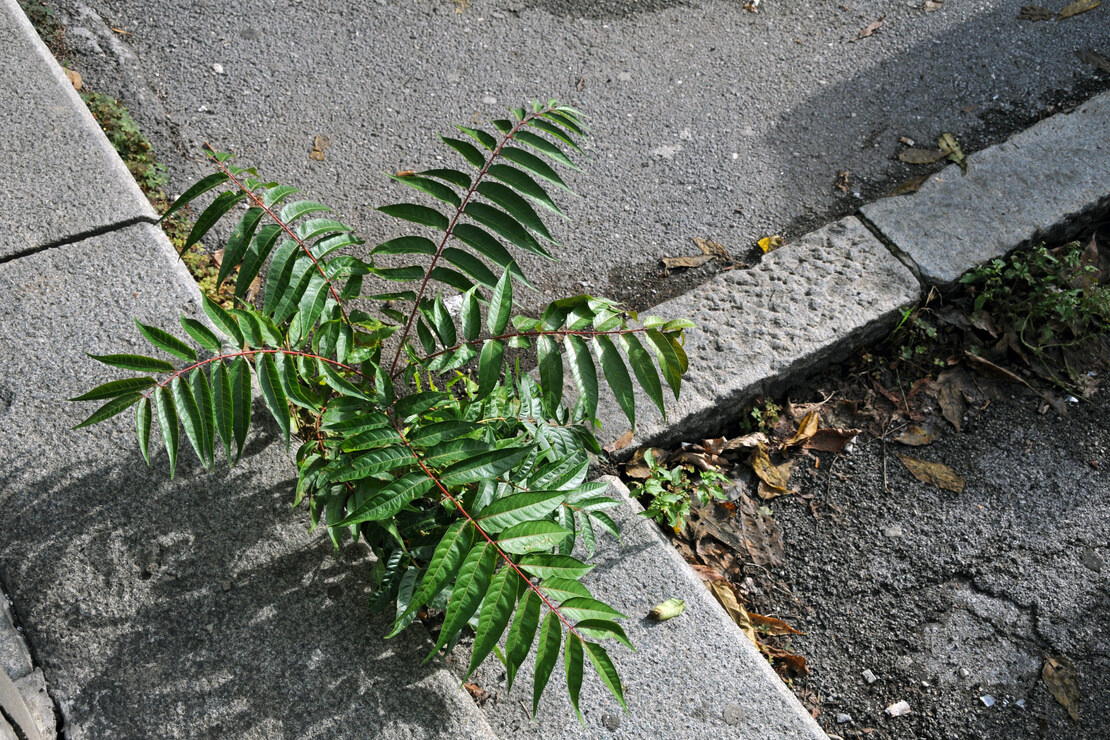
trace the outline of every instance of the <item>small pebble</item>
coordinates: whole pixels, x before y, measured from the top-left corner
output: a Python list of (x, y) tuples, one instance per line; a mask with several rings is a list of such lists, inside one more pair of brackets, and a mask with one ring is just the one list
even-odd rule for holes
[(221, 587), (224, 592), (230, 591), (232, 587), (232, 584), (230, 580), (225, 580), (221, 582)]
[(878, 678), (870, 669), (866, 669), (862, 672), (862, 676), (868, 685), (872, 684), (878, 680)]
[(1024, 699), (1020, 699), (1015, 702), (1018, 707), (1024, 709), (1026, 705), (1026, 703)]
[(852, 722), (852, 717), (848, 714), (844, 713), (840, 713), (836, 715), (836, 722), (839, 724), (846, 724)]
[(621, 721), (620, 717), (617, 715), (607, 713), (602, 715), (602, 724), (608, 731), (615, 731), (619, 728)]
[(899, 525), (895, 524), (887, 527), (884, 527), (882, 531), (885, 536), (890, 538), (901, 537), (904, 533), (903, 528)]
[(734, 726), (740, 724), (744, 718), (744, 710), (738, 705), (734, 704), (730, 704), (725, 706), (722, 713), (724, 721), (728, 724)]
[(213, 63), (212, 68), (213, 72), (218, 75), (224, 75), (225, 71), (223, 65), (219, 63)]
[(980, 701), (988, 708), (993, 706), (996, 701), (994, 697), (988, 694), (980, 697)]
[(961, 667), (959, 671), (960, 676), (965, 679), (970, 677), (970, 672), (967, 668)]
[(902, 716), (911, 712), (910, 704), (904, 700), (895, 703), (889, 706), (884, 710), (887, 715), (891, 717), (895, 717)]
[(487, 96), (482, 99), (483, 104), (492, 105), (497, 103), (497, 98), (492, 96)]

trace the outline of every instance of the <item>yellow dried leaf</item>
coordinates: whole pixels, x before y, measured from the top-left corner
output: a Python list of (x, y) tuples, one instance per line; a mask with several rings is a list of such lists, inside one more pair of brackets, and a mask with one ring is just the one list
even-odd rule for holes
[(1078, 708), (1080, 695), (1076, 673), (1068, 660), (1064, 656), (1048, 657), (1042, 670), (1042, 679), (1046, 686), (1059, 703), (1067, 709), (1069, 715), (1073, 720), (1078, 721)]
[(760, 238), (757, 243), (763, 253), (767, 253), (784, 245), (785, 241), (783, 237), (776, 235)]
[[(764, 500), (770, 500), (779, 496), (793, 492), (788, 490), (777, 489), (760, 480), (757, 487), (757, 494)], [(788, 484), (794, 463), (794, 461), (788, 461), (775, 467), (779, 477), (784, 483)]]
[(65, 71), (66, 76), (73, 86), (75, 90), (81, 90), (83, 86), (83, 79), (81, 74), (75, 70), (67, 69)]
[(325, 157), (324, 150), (330, 146), (331, 142), (330, 137), (323, 135), (318, 135), (314, 137), (313, 144), (309, 154), (309, 158), (317, 161), (324, 161)]
[(770, 444), (767, 436), (761, 432), (754, 432), (728, 441), (724, 446), (722, 451), (726, 451), (744, 448), (755, 448), (760, 446)]
[(817, 410), (811, 410), (805, 415), (800, 423), (796, 432), (789, 438), (781, 443), (783, 447), (787, 447), (802, 443), (814, 436), (818, 430), (819, 422), (819, 416)]
[(1064, 19), (1095, 9), (1101, 4), (1100, 0), (1077, 0), (1064, 7), (1058, 14), (1057, 19)]
[(779, 469), (772, 464), (764, 448), (761, 446), (754, 449), (751, 456), (750, 463), (757, 476), (770, 488), (776, 491), (780, 495), (788, 492), (788, 480), (784, 480)]
[(660, 259), (666, 269), (685, 268), (692, 268), (700, 266), (713, 259), (713, 255), (703, 254), (702, 255), (675, 257), (665, 257)]
[(965, 172), (967, 169), (966, 158), (960, 146), (955, 137), (948, 133), (944, 133), (938, 140), (938, 146), (945, 154), (949, 160), (956, 164)]
[(948, 466), (938, 463), (920, 460), (906, 455), (896, 455), (916, 479), (956, 493), (962, 492), (965, 485), (964, 479)]
[(911, 425), (895, 438), (894, 441), (910, 446), (921, 446), (930, 444), (937, 439), (939, 435), (935, 429), (926, 427), (919, 425)]
[(762, 615), (752, 612), (747, 612), (750, 621), (755, 629), (765, 634), (775, 636), (791, 634), (798, 635), (806, 634), (795, 629), (785, 622), (779, 619)]
[(754, 628), (746, 610), (739, 603), (732, 587), (726, 580), (717, 580), (706, 583), (707, 587), (725, 610), (729, 616), (754, 645), (758, 648), (759, 644)]
[(654, 607), (648, 615), (655, 621), (665, 621), (676, 617), (683, 613), (686, 607), (685, 601), (677, 598), (670, 598)]
[(722, 259), (726, 261), (731, 261), (731, 256), (724, 246), (712, 240), (694, 237), (692, 240), (704, 254), (713, 257)]

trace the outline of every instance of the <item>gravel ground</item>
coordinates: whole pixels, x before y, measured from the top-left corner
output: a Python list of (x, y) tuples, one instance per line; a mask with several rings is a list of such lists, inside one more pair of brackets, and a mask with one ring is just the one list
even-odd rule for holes
[[(829, 733), (845, 737), (921, 739), (1106, 738), (1110, 721), (1110, 484), (1110, 392), (1104, 390), (1091, 401), (1072, 407), (1067, 419), (1039, 412), (1040, 398), (1018, 391), (970, 418), (962, 434), (951, 433), (929, 446), (912, 450), (864, 436), (852, 453), (798, 464), (792, 483), (824, 502), (819, 519), (796, 500), (779, 500), (772, 507), (785, 535), (787, 564), (773, 573), (794, 596), (768, 588), (765, 604), (807, 634), (791, 646), (808, 658), (811, 676), (794, 684), (799, 694), (820, 707), (819, 719)], [(1050, 694), (1040, 676), (1047, 657), (1063, 655), (1075, 666), (1080, 699), (1077, 723)], [(948, 492), (915, 480), (894, 455), (899, 452), (948, 465), (967, 478), (962, 494)], [(910, 714), (887, 718), (883, 709), (900, 700), (910, 703)], [(865, 670), (878, 678), (870, 685)]]

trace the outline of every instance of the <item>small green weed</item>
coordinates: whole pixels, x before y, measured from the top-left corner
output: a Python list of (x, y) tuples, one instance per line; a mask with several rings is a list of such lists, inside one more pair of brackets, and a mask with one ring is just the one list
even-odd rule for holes
[(676, 533), (681, 531), (690, 512), (691, 502), (695, 499), (702, 507), (711, 499), (726, 500), (723, 485), (728, 483), (730, 479), (715, 471), (697, 471), (691, 466), (681, 465), (668, 469), (661, 466), (650, 449), (643, 455), (651, 475), (642, 483), (635, 483), (630, 490), (631, 496), (638, 498), (649, 497), (649, 504), (643, 514), (661, 524), (668, 524)]
[(1085, 252), (1078, 241), (1050, 250), (1042, 244), (1028, 250), (1016, 252), (1005, 259), (996, 259), (970, 272), (961, 279), (974, 296), (974, 312), (987, 312), (1005, 331), (1012, 332), (1024, 346), (1041, 359), (1049, 348), (1074, 346), (1110, 327), (1110, 287), (1098, 284), (1097, 249)]

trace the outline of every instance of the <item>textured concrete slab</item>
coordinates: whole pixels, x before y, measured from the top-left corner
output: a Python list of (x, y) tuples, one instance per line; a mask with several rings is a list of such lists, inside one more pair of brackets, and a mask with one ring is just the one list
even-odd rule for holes
[(86, 359), (84, 352), (140, 350), (132, 316), (172, 329), (180, 311), (194, 309), (200, 297), (159, 231), (145, 223), (73, 245), (50, 249), (0, 265), (0, 354), (6, 362), (0, 385), (0, 573), (61, 712), (68, 737), (405, 738), (492, 737), (488, 726), (442, 663), (419, 664), (430, 646), (420, 631), (383, 642), (387, 621), (366, 613), (369, 560), (361, 549), (348, 549), (335, 559), (325, 536), (309, 533), (304, 513), (290, 511), (293, 468), (273, 429), (258, 424), (241, 465), (206, 475), (183, 448), (176, 480), (168, 480), (165, 453), (152, 441), (153, 468), (148, 469), (137, 452), (128, 415), (76, 433), (69, 428), (92, 410), (64, 400), (116, 374)]
[(955, 164), (930, 177), (915, 195), (884, 199), (862, 207), (861, 213), (915, 263), (924, 281), (943, 286), (952, 285), (965, 271), (1029, 243), (1070, 237), (1064, 230), (1085, 214), (1096, 213), (1110, 205), (1110, 93), (1101, 94), (1067, 114), (1054, 115), (1005, 141), (969, 156), (966, 175)]
[(5, 83), (0, 84), (0, 161), (5, 162), (0, 174), (0, 222), (5, 226), (0, 239), (0, 260), (49, 244), (96, 232), (110, 226), (156, 216), (145, 197), (55, 60), (26, 19), (15, 0), (0, 0), (0, 69), (4, 70)]
[[(522, 705), (531, 707), (532, 674), (530, 663), (519, 671), (511, 695), (504, 692), (504, 670), (497, 662), (489, 662), (477, 671), (476, 683), (497, 696), (483, 708), (500, 738), (668, 738), (792, 740), (827, 737), (748, 639), (741, 633), (697, 577), (650, 520), (638, 515), (642, 508), (630, 500), (626, 505), (612, 511), (622, 531), (620, 544), (606, 537), (599, 543), (597, 567), (582, 580), (592, 591), (629, 617), (621, 623), (638, 651), (632, 652), (613, 642), (607, 649), (620, 671), (630, 712), (625, 715), (591, 668), (587, 666), (580, 704), (587, 727), (583, 730), (570, 707), (561, 667), (553, 675), (541, 703), (538, 719), (533, 722)], [(652, 608), (669, 597), (686, 600), (686, 612), (674, 619), (658, 624), (647, 617)], [(613, 497), (626, 498), (629, 492), (617, 478), (606, 477)]]
[[(732, 271), (644, 313), (671, 318), (691, 318), (698, 328), (687, 331), (686, 346), (690, 369), (683, 383), (679, 401), (667, 395), (668, 422), (638, 390), (636, 438), (625, 450), (648, 443), (662, 446), (717, 429), (737, 416), (741, 405), (758, 395), (774, 393), (846, 352), (884, 334), (906, 306), (919, 299), (920, 286), (913, 276), (856, 218), (847, 218), (822, 228), (768, 254), (753, 269)], [(611, 395), (603, 391), (599, 405), (603, 442), (611, 442), (630, 427)]]

